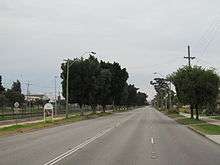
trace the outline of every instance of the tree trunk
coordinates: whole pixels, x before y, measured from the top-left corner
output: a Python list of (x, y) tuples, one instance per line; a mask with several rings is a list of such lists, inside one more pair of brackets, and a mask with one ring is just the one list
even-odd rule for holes
[(198, 106), (197, 104), (195, 108), (196, 110), (196, 119), (199, 120), (199, 111)]
[(191, 118), (192, 120), (194, 118), (194, 114), (193, 107), (194, 106), (190, 105)]
[(92, 105), (92, 107), (91, 105), (93, 113), (96, 113), (96, 107)]
[(78, 105), (80, 106), (81, 114), (79, 115), (84, 116), (82, 105), (83, 104)]
[(103, 105), (103, 111), (105, 114), (106, 106), (106, 105)]

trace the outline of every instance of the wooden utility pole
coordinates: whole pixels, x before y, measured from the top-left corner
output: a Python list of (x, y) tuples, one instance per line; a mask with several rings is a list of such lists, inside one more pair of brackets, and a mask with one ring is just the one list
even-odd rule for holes
[[(195, 57), (191, 57), (190, 46), (188, 46), (188, 57), (183, 57), (186, 59), (188, 59), (188, 64), (191, 69), (191, 60), (195, 59)], [(190, 106), (191, 112), (191, 118), (195, 118), (193, 117), (194, 115), (193, 108), (194, 107)]]
[(69, 110), (69, 73), (70, 61), (71, 60), (67, 59), (67, 63), (66, 64), (67, 68), (65, 69), (67, 69), (66, 74), (67, 72), (66, 79), (66, 118), (68, 118)]
[(191, 60), (195, 59), (195, 57), (191, 57), (190, 46), (188, 46), (188, 56), (183, 58), (188, 59), (188, 64), (190, 68), (191, 66)]

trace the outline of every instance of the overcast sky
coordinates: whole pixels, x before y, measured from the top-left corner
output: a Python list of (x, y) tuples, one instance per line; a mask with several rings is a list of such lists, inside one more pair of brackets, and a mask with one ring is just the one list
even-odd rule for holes
[[(129, 83), (134, 83), (142, 91), (147, 92), (152, 98), (154, 93), (148, 82), (155, 77), (154, 72), (158, 72), (164, 75), (168, 74), (174, 71), (179, 67), (188, 63), (183, 58), (187, 53), (187, 46), (189, 43), (192, 47), (192, 55), (198, 57), (193, 63), (207, 67), (213, 66), (220, 69), (220, 33), (219, 29), (220, 21), (220, 0), (0, 0), (0, 74), (3, 75), (3, 81), (6, 86), (10, 86), (12, 81), (18, 79), (24, 83), (30, 80), (31, 84), (30, 89), (32, 93), (52, 93), (54, 90), (54, 75), (60, 75), (60, 65), (63, 59), (68, 57), (72, 58), (81, 56), (85, 51), (95, 51), (98, 58), (110, 61), (117, 61), (124, 67), (126, 67), (130, 75)], [(25, 85), (23, 84), (23, 92), (25, 92)]]

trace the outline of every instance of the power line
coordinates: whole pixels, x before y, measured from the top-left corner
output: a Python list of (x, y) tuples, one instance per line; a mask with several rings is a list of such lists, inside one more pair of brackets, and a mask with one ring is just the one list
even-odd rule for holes
[(200, 53), (202, 57), (206, 52), (207, 52), (208, 48), (214, 40), (216, 36), (216, 34), (218, 31), (220, 21), (219, 17), (215, 17), (215, 18), (211, 23), (209, 27), (207, 29), (203, 34), (195, 45), (196, 49), (197, 47), (201, 50)]
[(219, 70), (220, 68), (218, 68), (214, 66), (212, 66), (214, 65), (210, 63), (203, 59), (199, 58), (197, 58), (197, 61), (199, 61), (207, 65), (209, 65), (209, 67), (216, 69), (214, 70)]
[(213, 32), (213, 36), (212, 37), (207, 43), (204, 49), (203, 48), (203, 52), (201, 53), (201, 57), (202, 56), (207, 52), (208, 48), (214, 40), (216, 36), (216, 34), (218, 31), (219, 26), (218, 27), (218, 24)]

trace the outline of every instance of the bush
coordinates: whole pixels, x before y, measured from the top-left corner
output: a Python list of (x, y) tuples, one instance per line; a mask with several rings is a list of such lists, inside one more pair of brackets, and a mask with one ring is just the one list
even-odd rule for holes
[(166, 113), (171, 114), (179, 114), (179, 110), (177, 108), (173, 108), (166, 111), (168, 112)]

